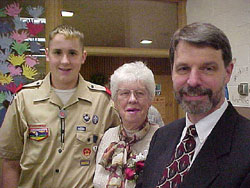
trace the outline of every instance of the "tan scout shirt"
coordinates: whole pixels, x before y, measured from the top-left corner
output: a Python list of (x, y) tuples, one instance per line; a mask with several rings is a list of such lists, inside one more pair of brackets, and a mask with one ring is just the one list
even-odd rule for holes
[[(19, 187), (28, 188), (88, 188), (93, 187), (92, 182), (95, 169), (95, 160), (97, 147), (104, 132), (108, 128), (119, 124), (119, 118), (104, 87), (89, 83), (79, 76), (79, 82), (76, 91), (64, 107), (62, 103), (51, 87), (50, 80), (50, 74), (48, 74), (44, 80), (36, 82), (27, 86), (18, 93), (9, 108), (0, 132), (0, 157), (15, 160), (20, 160), (20, 164), (22, 169), (19, 183)], [(62, 130), (65, 124), (65, 131)]]

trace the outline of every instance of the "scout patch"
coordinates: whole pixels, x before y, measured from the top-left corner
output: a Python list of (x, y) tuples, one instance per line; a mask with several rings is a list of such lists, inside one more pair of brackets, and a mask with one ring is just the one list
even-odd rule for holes
[(29, 124), (29, 126), (28, 124), (29, 128), (46, 128), (46, 124)]
[(29, 128), (29, 138), (32, 140), (39, 141), (43, 140), (48, 137), (49, 133), (49, 132), (48, 128)]
[(98, 116), (96, 115), (94, 115), (92, 119), (93, 124), (97, 124), (99, 120)]
[(89, 148), (84, 148), (83, 151), (83, 155), (87, 157), (90, 156), (91, 152), (91, 149)]
[(87, 124), (90, 120), (91, 119), (89, 114), (84, 114), (83, 117), (83, 119)]
[(77, 126), (77, 131), (86, 131), (86, 127), (84, 126)]
[(80, 160), (80, 166), (89, 166), (90, 164), (90, 160)]

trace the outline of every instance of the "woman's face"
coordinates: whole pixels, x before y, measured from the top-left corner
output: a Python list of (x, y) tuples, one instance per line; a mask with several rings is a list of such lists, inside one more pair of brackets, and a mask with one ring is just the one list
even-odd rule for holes
[(147, 118), (148, 110), (151, 105), (152, 100), (151, 99), (148, 91), (142, 81), (130, 81), (128, 82), (121, 82), (118, 84), (118, 88), (117, 93), (115, 99), (115, 106), (117, 109), (121, 117), (122, 121), (122, 123), (125, 127), (126, 128), (131, 130), (139, 128), (144, 122)]

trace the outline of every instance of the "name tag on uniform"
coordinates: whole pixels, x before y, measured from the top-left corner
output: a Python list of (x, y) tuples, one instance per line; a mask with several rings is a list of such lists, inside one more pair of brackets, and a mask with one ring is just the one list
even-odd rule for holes
[(90, 164), (90, 160), (81, 160), (80, 162), (80, 166), (89, 166)]
[(77, 126), (77, 131), (86, 131), (86, 127), (84, 126)]

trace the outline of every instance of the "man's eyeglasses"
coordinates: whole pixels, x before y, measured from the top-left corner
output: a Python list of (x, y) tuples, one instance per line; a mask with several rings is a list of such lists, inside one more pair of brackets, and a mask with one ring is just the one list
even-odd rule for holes
[(120, 89), (117, 90), (117, 95), (122, 98), (126, 99), (130, 97), (133, 92), (133, 95), (138, 99), (142, 99), (146, 97), (147, 95), (147, 91), (145, 90), (140, 89), (136, 90)]

